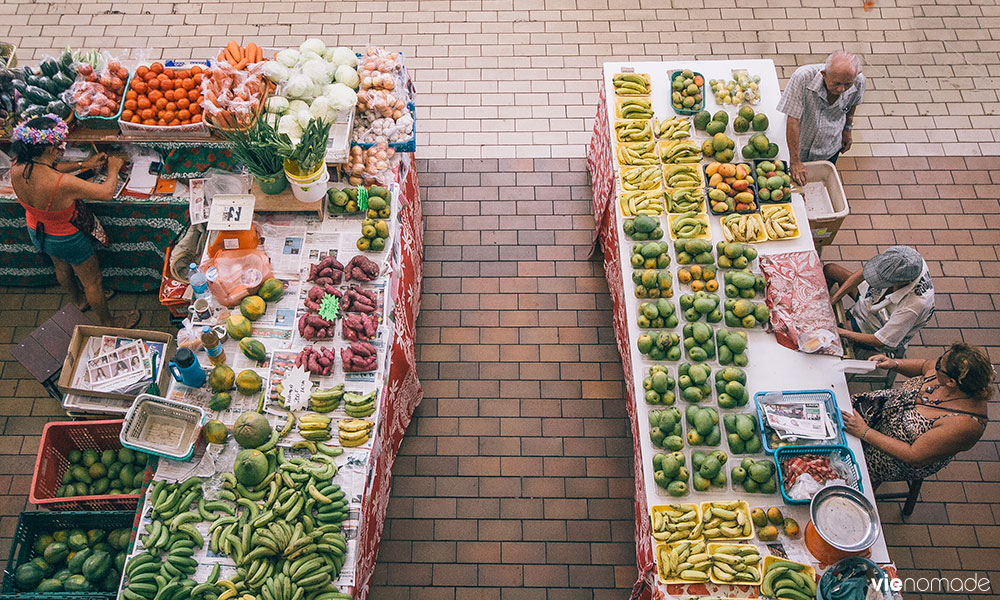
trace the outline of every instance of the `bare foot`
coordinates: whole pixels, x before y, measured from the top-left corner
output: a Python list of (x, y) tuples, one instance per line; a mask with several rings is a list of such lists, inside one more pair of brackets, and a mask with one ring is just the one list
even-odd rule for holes
[(113, 319), (113, 327), (129, 329), (135, 327), (139, 320), (140, 314), (138, 310), (133, 309), (120, 316)]
[[(73, 304), (82, 312), (86, 312), (92, 309), (91, 308), (90, 304), (86, 301), (85, 297), (81, 297), (78, 301), (73, 301)], [(110, 300), (116, 295), (116, 291), (105, 289), (104, 292), (105, 302)]]

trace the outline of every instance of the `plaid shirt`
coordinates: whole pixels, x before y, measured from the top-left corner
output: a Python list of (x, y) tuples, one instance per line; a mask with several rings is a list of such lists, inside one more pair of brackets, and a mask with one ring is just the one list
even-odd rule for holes
[(845, 127), (847, 113), (862, 101), (865, 85), (865, 77), (859, 73), (854, 85), (839, 96), (836, 102), (829, 104), (827, 100), (827, 91), (820, 72), (824, 67), (823, 63), (802, 66), (794, 72), (787, 85), (777, 107), (780, 112), (800, 120), (800, 134), (799, 141), (800, 157), (802, 161), (827, 160), (839, 152), (842, 146), (842, 133)]

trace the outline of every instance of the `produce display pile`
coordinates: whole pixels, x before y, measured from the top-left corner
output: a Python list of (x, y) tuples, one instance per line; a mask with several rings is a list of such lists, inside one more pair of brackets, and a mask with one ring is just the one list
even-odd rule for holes
[(636, 440), (647, 499), (652, 555), (661, 590), (668, 595), (705, 595), (705, 587), (689, 587), (710, 582), (709, 592), (728, 597), (725, 586), (736, 586), (731, 597), (759, 594), (808, 600), (815, 597), (815, 582), (793, 561), (775, 561), (765, 543), (781, 543), (796, 560), (810, 560), (797, 521), (809, 513), (785, 505), (780, 492), (805, 475), (821, 482), (834, 478), (827, 458), (813, 455), (782, 463), (782, 475), (765, 441), (774, 436), (760, 427), (754, 393), (771, 388), (754, 382), (759, 373), (782, 367), (770, 365), (769, 346), (778, 344), (761, 331), (771, 317), (763, 298), (766, 284), (758, 263), (759, 252), (781, 253), (780, 243), (800, 236), (784, 152), (780, 115), (769, 115), (778, 92), (750, 70), (733, 69), (731, 79), (718, 79), (720, 68), (679, 62), (655, 71), (656, 63), (606, 65), (608, 134), (614, 170), (613, 207), (624, 275), (625, 309), (629, 332), (634, 390), (642, 437)]

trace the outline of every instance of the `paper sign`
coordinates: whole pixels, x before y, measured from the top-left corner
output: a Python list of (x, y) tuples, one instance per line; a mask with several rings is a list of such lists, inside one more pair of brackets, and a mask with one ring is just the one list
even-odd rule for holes
[(215, 195), (212, 200), (210, 210), (207, 229), (211, 231), (238, 231), (250, 229), (252, 225), (255, 201), (255, 196), (248, 194), (235, 194), (231, 195)]
[(320, 305), (319, 316), (324, 319), (331, 322), (335, 321), (339, 314), (339, 299), (335, 296), (331, 294), (325, 294), (321, 300)]
[(309, 378), (309, 373), (301, 365), (286, 372), (282, 382), (283, 389), (282, 394), (285, 398), (287, 409), (294, 411), (303, 410), (308, 408), (309, 399), (311, 391), (313, 385)]
[(209, 219), (209, 205), (205, 196), (204, 189), (205, 179), (201, 178), (189, 180), (189, 206), (191, 222), (193, 224), (206, 223)]

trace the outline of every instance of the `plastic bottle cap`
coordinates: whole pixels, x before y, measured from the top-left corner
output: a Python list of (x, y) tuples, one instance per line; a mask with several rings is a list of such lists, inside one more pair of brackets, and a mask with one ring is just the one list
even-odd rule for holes
[(192, 270), (197, 270), (198, 268), (198, 264), (193, 262), (189, 264), (189, 269)]
[(174, 357), (174, 361), (180, 368), (186, 368), (192, 365), (195, 360), (195, 355), (190, 349), (182, 347), (177, 350)]
[(202, 333), (209, 333), (211, 330), (212, 329), (208, 326), (203, 326), (202, 331)]

